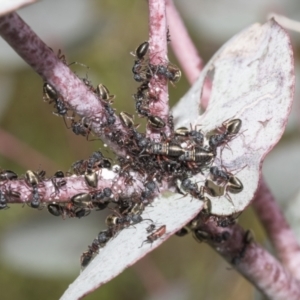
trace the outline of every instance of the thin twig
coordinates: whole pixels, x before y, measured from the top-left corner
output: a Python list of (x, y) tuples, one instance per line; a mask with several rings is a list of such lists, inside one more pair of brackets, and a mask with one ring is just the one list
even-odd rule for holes
[[(149, 34), (150, 54), (149, 56), (150, 64), (157, 65), (165, 65), (168, 63), (167, 52), (167, 42), (166, 38), (167, 32), (166, 9), (165, 5), (165, 1), (157, 0), (149, 0)], [(164, 120), (166, 124), (169, 116), (169, 101), (167, 81), (165, 77), (154, 75), (150, 82), (150, 93), (155, 94), (159, 101), (152, 102), (149, 108), (153, 116), (158, 116)], [(152, 139), (160, 139), (160, 134), (150, 128), (147, 128), (147, 135)], [(165, 135), (170, 135), (170, 129), (168, 125), (162, 130), (167, 134)]]
[[(111, 197), (114, 199), (118, 199), (122, 194), (122, 197), (131, 197), (138, 190), (142, 190), (143, 184), (140, 177), (134, 177), (134, 183), (131, 185), (126, 184), (126, 178), (119, 175), (109, 170), (104, 169), (97, 172), (99, 180), (96, 188), (91, 188), (85, 183), (84, 176), (74, 176), (64, 177), (63, 179), (55, 178), (45, 179), (38, 184), (40, 194), (42, 198), (40, 200), (45, 203), (52, 202), (68, 202), (74, 196), (80, 193), (92, 193), (103, 190), (105, 188), (110, 188), (113, 194)], [(12, 197), (8, 197), (8, 203), (23, 203), (30, 202), (32, 197), (32, 187), (27, 184), (24, 179), (18, 180), (8, 180), (1, 185), (1, 190), (7, 191), (9, 195), (11, 191), (18, 192), (22, 195), (20, 198)], [(62, 180), (65, 181), (65, 185), (58, 188), (54, 186)]]
[[(91, 91), (89, 87), (84, 84), (81, 79), (77, 77), (63, 61), (57, 57), (54, 53), (31, 29), (15, 12), (0, 18), (0, 34), (21, 57), (47, 82), (53, 86), (66, 103), (80, 116), (90, 119), (90, 125), (96, 135), (100, 137), (110, 146), (112, 150), (120, 155), (125, 155), (124, 150), (119, 147), (113, 142), (106, 138), (103, 131), (103, 127), (106, 123), (106, 113), (103, 102), (99, 100), (95, 93)], [(126, 131), (117, 117), (114, 126), (114, 130), (118, 130), (126, 134)]]
[(262, 178), (261, 183), (253, 202), (253, 206), (258, 216), (263, 224), (274, 247), (277, 253), (279, 258), (283, 263), (291, 272), (299, 281), (300, 279), (300, 247), (298, 243), (295, 235), (291, 229), (284, 216), (279, 206), (275, 200), (271, 192), (263, 179)]
[(167, 17), (169, 29), (171, 36), (171, 43), (172, 49), (178, 60), (189, 83), (192, 85), (198, 77), (203, 67), (203, 62), (193, 42), (190, 37), (186, 28), (172, 0), (166, 0), (166, 5)]
[[(203, 67), (203, 61), (189, 34), (172, 0), (166, 0), (167, 6), (166, 6), (169, 29), (171, 34), (171, 43), (172, 49), (179, 62), (182, 69), (188, 81), (191, 85), (197, 80)], [(200, 101), (201, 108), (206, 109), (210, 98), (212, 84), (210, 79), (208, 77), (203, 85), (203, 89)]]
[(230, 263), (245, 277), (257, 287), (264, 295), (273, 300), (300, 299), (300, 284), (275, 258), (264, 249), (254, 242), (252, 237), (249, 231), (244, 231), (240, 226), (236, 224), (225, 228), (217, 226), (215, 217), (203, 218), (198, 221), (198, 228), (195, 233), (199, 240), (204, 236), (207, 243)]

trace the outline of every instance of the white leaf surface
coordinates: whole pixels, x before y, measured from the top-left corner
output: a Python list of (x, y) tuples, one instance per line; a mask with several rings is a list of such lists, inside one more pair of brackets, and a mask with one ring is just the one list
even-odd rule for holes
[[(228, 171), (236, 175), (242, 182), (244, 186), (243, 191), (237, 194), (230, 194), (233, 204), (224, 197), (210, 197), (212, 204), (212, 213), (218, 215), (229, 215), (244, 210), (253, 198), (258, 185), (262, 162), (267, 153), (273, 148), (283, 134), (291, 108), (294, 92), (294, 77), (293, 56), (289, 38), (286, 33), (273, 19), (263, 25), (255, 24), (234, 37), (222, 47), (208, 63), (197, 81), (191, 89), (180, 101), (173, 111), (177, 126), (199, 125), (204, 132), (208, 132), (222, 125), (225, 120), (238, 118), (242, 120), (241, 134), (228, 143), (229, 148), (219, 149), (215, 164), (225, 166)], [(209, 104), (205, 113), (199, 116), (199, 104), (204, 81), (207, 76), (212, 76), (212, 89)]]
[(181, 228), (190, 220), (196, 216), (201, 209), (203, 204), (202, 201), (194, 199), (190, 196), (183, 197), (182, 195), (170, 193), (166, 193), (154, 201), (152, 206), (147, 206), (143, 214), (144, 219), (148, 218), (153, 220), (158, 228), (162, 225), (166, 225), (166, 233), (162, 238), (157, 240), (153, 244), (145, 243), (140, 247), (146, 239), (148, 235), (145, 228), (149, 226), (149, 221), (144, 221), (127, 229), (122, 230), (116, 237), (109, 241), (106, 245), (100, 252), (69, 287), (60, 299), (65, 300), (72, 300), (80, 298), (107, 282), (122, 272), (126, 268), (130, 266), (161, 244), (165, 240)]
[[(294, 87), (293, 58), (289, 39), (284, 30), (273, 20), (263, 25), (255, 24), (230, 40), (211, 60), (205, 68), (199, 79), (174, 110), (174, 116), (178, 126), (186, 126), (200, 124), (203, 131), (208, 132), (219, 126), (227, 119), (238, 118), (242, 120), (242, 133), (228, 143), (231, 149), (223, 148), (222, 155), (219, 148), (215, 164), (224, 166), (244, 183), (244, 190), (238, 194), (230, 194), (234, 205), (224, 197), (214, 198), (210, 197), (212, 204), (212, 213), (219, 215), (230, 215), (235, 212), (242, 211), (252, 199), (258, 184), (262, 160), (280, 138), (284, 130), (292, 103)], [(166, 225), (166, 234), (151, 245), (146, 243), (141, 247), (142, 242), (146, 240), (147, 234), (145, 228), (150, 224), (145, 221), (130, 228), (123, 230), (107, 244), (65, 292), (61, 299), (65, 300), (81, 298), (116, 276), (159, 245), (171, 235), (199, 213), (204, 203), (189, 196), (168, 193), (163, 195), (155, 200), (152, 206), (147, 207), (142, 218), (150, 218), (159, 226)], [(209, 71), (213, 74), (212, 83), (212, 92), (208, 108), (203, 115), (199, 116), (199, 102), (203, 83)], [(198, 176), (194, 179), (199, 184), (204, 181), (208, 174)]]

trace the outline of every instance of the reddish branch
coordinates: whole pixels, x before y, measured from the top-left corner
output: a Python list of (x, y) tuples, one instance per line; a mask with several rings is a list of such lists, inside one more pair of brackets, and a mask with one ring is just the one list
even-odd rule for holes
[[(143, 189), (142, 177), (135, 177), (132, 186), (125, 183), (127, 177), (122, 177), (112, 171), (107, 171), (103, 170), (98, 172), (98, 177), (99, 179), (97, 187), (93, 189), (87, 186), (84, 180), (83, 176), (74, 176), (66, 177), (62, 179), (58, 178), (52, 178), (44, 180), (39, 183), (39, 192), (42, 198), (41, 199), (42, 202), (69, 202), (71, 197), (80, 193), (91, 193), (102, 190), (105, 188), (111, 188), (113, 193), (112, 197), (116, 202), (120, 196), (125, 197), (131, 197), (135, 192)], [(10, 191), (18, 192), (22, 195), (20, 199), (12, 197), (8, 197), (10, 203), (23, 203), (30, 202), (32, 197), (32, 187), (26, 184), (25, 180), (19, 180), (7, 181), (0, 187), (8, 192), (8, 196)], [(59, 188), (59, 190), (55, 189), (55, 184), (60, 182), (62, 180), (66, 181), (66, 185)]]
[[(149, 0), (149, 45), (150, 43), (149, 52), (150, 64), (157, 65), (168, 65), (167, 48), (167, 27), (166, 12), (165, 1), (157, 0)], [(162, 77), (154, 76), (153, 77), (150, 82), (150, 87), (149, 92), (155, 95), (155, 97), (159, 100), (151, 103), (149, 108), (152, 115), (158, 116), (162, 118), (167, 124), (169, 113), (168, 83), (166, 78)], [(160, 134), (148, 127), (147, 131), (147, 135), (152, 139), (160, 139)], [(164, 131), (168, 136), (170, 133), (170, 128), (167, 126), (165, 126)]]
[(293, 232), (287, 222), (279, 206), (275, 200), (271, 192), (263, 179), (261, 183), (255, 198), (253, 202), (254, 209), (256, 210), (258, 216), (263, 224), (278, 255), (280, 259), (283, 263), (292, 273), (300, 281), (300, 247)]
[[(10, 45), (46, 82), (50, 83), (63, 98), (79, 116), (88, 118), (91, 122), (91, 126), (96, 135), (100, 137), (110, 145), (111, 149), (117, 153), (124, 155), (124, 149), (120, 149), (116, 144), (109, 141), (104, 137), (101, 125), (105, 124), (106, 118), (105, 109), (102, 102), (98, 98), (82, 81), (82, 80), (75, 75), (64, 62), (57, 57), (54, 53), (31, 29), (15, 12), (0, 18), (0, 34)], [(125, 132), (118, 118), (114, 125), (114, 130), (119, 130)]]
[[(169, 28), (171, 36), (171, 43), (172, 49), (179, 62), (182, 69), (188, 81), (191, 85), (197, 80), (203, 67), (203, 62), (199, 54), (197, 49), (187, 31), (183, 21), (180, 16), (172, 0), (166, 0), (167, 5), (166, 8)], [(212, 86), (211, 79), (206, 79), (203, 86), (203, 90), (201, 95), (200, 104), (203, 109), (206, 109), (209, 101)]]
[(270, 299), (275, 300), (300, 299), (300, 284), (275, 258), (253, 241), (250, 233), (243, 230), (239, 225), (235, 225), (224, 228), (218, 226), (215, 217), (202, 218), (199, 223), (198, 228), (194, 233), (200, 237), (205, 236), (205, 239), (210, 246), (221, 255), (230, 263), (245, 277), (251, 282), (264, 294)]
[(168, 24), (171, 36), (171, 43), (172, 49), (178, 60), (187, 79), (190, 84), (193, 84), (199, 76), (200, 73), (203, 67), (203, 62), (193, 42), (190, 37), (186, 28), (172, 0), (166, 0), (167, 16)]

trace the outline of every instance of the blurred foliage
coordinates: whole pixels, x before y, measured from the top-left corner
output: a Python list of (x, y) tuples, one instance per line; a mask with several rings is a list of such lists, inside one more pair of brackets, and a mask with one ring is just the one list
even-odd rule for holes
[[(118, 112), (125, 110), (130, 113), (134, 113), (134, 104), (132, 96), (138, 84), (133, 81), (131, 71), (134, 59), (130, 54), (140, 43), (147, 39), (148, 33), (147, 1), (89, 1), (96, 18), (99, 22), (99, 28), (95, 28), (93, 32), (87, 32), (85, 37), (70, 44), (59, 45), (69, 62), (75, 61), (87, 65), (89, 69), (76, 65), (71, 67), (81, 77), (88, 77), (94, 85), (103, 82), (113, 94), (117, 95), (114, 106)], [(42, 101), (42, 80), (29, 68), (24, 68), (13, 73), (15, 81), (14, 91), (8, 108), (0, 123), (3, 128), (53, 161), (63, 170), (68, 170), (73, 161), (88, 157), (92, 151), (102, 146), (99, 141), (88, 142), (82, 137), (76, 136), (64, 126), (63, 119), (52, 114), (52, 106)], [(206, 245), (196, 243), (190, 235), (183, 238), (173, 237), (147, 258), (161, 274), (170, 288), (180, 280), (189, 288), (188, 299), (243, 299), (248, 300), (253, 299), (253, 287)], [(1, 265), (0, 278), (1, 299), (31, 299), (58, 299), (78, 274), (63, 279), (59, 277), (46, 279), (22, 275)], [(145, 299), (159, 291), (148, 290), (133, 266), (111, 281), (90, 295), (85, 299)], [(0, 227), (0, 235), (14, 223), (33, 217), (27, 207), (13, 207), (9, 210), (1, 212)], [(251, 209), (241, 216), (241, 226), (253, 229), (259, 242), (264, 242), (264, 233)], [(203, 58), (209, 58), (219, 45), (212, 45), (194, 33), (190, 32)], [(188, 89), (188, 82), (183, 78), (174, 89), (170, 85), (170, 98), (173, 105)], [(22, 174), (26, 167), (0, 156), (1, 168), (14, 170)], [(29, 162), (29, 165), (39, 166), (40, 162)], [(65, 12), (66, 17), (70, 17), (71, 9)], [(95, 228), (92, 237), (98, 233), (99, 228)], [(171, 52), (170, 60), (177, 64)]]

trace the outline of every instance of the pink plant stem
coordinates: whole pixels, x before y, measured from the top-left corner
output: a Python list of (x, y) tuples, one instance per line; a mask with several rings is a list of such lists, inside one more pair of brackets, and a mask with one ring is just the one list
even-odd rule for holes
[[(149, 56), (150, 64), (155, 65), (166, 65), (168, 63), (167, 52), (167, 43), (166, 39), (167, 29), (166, 13), (165, 0), (149, 0), (149, 45), (150, 43), (149, 52)], [(158, 77), (155, 73), (150, 82), (150, 93), (155, 95), (158, 100), (151, 102), (149, 108), (152, 115), (161, 117), (165, 122), (167, 124), (169, 114), (169, 106), (168, 102), (169, 98), (168, 93), (168, 81), (162, 76)], [(147, 135), (152, 139), (160, 139), (161, 136), (157, 130), (152, 130), (149, 126), (147, 129)], [(170, 135), (170, 129), (168, 125), (166, 125), (163, 129), (166, 134)]]
[[(104, 172), (103, 170), (98, 172), (98, 176), (99, 180), (96, 188), (88, 187), (84, 180), (83, 176), (71, 176), (63, 178), (64, 179), (57, 178), (47, 179), (40, 182), (38, 186), (41, 199), (41, 202), (69, 202), (72, 197), (80, 193), (94, 193), (102, 190), (105, 188), (111, 188), (113, 194), (112, 197), (117, 200), (122, 194), (122, 197), (130, 197), (138, 190), (142, 190), (143, 186), (142, 179), (135, 177), (135, 182), (131, 185), (125, 184), (126, 178), (121, 176), (111, 171)], [(30, 202), (32, 197), (32, 187), (27, 185), (24, 179), (18, 180), (8, 180), (1, 185), (1, 191), (7, 192), (10, 191), (18, 192), (21, 194), (21, 198), (9, 197), (8, 203), (23, 203)], [(60, 183), (63, 179), (67, 183), (58, 189), (55, 189), (54, 183)]]
[(246, 278), (256, 286), (264, 295), (273, 300), (300, 299), (300, 283), (270, 254), (253, 241), (251, 235), (243, 230), (239, 225), (234, 225), (226, 228), (218, 227), (213, 216), (199, 223), (198, 229), (194, 232), (202, 237), (205, 232), (207, 243), (230, 263)]
[(170, 32), (171, 36), (171, 43), (172, 49), (178, 60), (186, 76), (188, 81), (191, 85), (195, 82), (199, 75), (203, 67), (203, 62), (193, 42), (190, 37), (186, 28), (172, 0), (166, 0), (166, 4), (167, 18)]
[[(56, 56), (53, 52), (31, 29), (15, 12), (0, 18), (0, 34), (21, 57), (47, 82), (54, 86), (56, 90), (66, 103), (68, 103), (79, 116), (86, 117), (91, 121), (91, 126), (96, 135), (102, 137), (111, 147), (113, 151), (124, 155), (124, 150), (120, 149), (117, 145), (106, 139), (103, 134), (102, 126), (106, 121), (106, 115), (104, 105), (98, 98), (95, 93), (90, 90), (69, 68), (65, 63)], [(114, 128), (125, 132), (118, 117)]]
[(300, 247), (293, 232), (287, 222), (279, 206), (275, 200), (271, 192), (263, 179), (262, 178), (261, 183), (253, 202), (253, 206), (258, 216), (266, 229), (269, 237), (274, 246), (279, 258), (291, 273), (300, 281)]
[[(182, 69), (188, 81), (191, 85), (197, 80), (203, 67), (203, 61), (200, 56), (192, 40), (189, 35), (187, 30), (172, 0), (166, 0), (166, 4), (167, 18), (170, 32), (171, 36), (171, 43), (172, 49), (179, 62)], [(212, 83), (210, 79), (207, 79), (204, 84), (201, 98), (200, 103), (203, 109), (206, 109), (209, 101), (211, 90)]]

